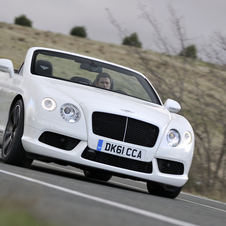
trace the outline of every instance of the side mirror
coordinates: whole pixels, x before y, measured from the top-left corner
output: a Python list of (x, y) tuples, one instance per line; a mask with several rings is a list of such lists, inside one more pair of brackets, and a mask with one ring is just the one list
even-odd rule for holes
[(14, 75), (14, 69), (12, 61), (7, 59), (0, 59), (0, 71), (4, 72), (9, 73), (10, 77), (12, 78)]
[(167, 99), (165, 103), (164, 102), (164, 107), (168, 109), (170, 112), (174, 113), (178, 113), (181, 109), (181, 107), (179, 103), (178, 102), (171, 99)]

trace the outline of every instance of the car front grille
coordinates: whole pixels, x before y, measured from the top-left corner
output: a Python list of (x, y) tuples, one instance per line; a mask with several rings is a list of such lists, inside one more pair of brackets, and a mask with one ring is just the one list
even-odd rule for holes
[(138, 120), (128, 117), (100, 112), (94, 112), (92, 116), (92, 123), (93, 133), (97, 135), (109, 138), (116, 140), (125, 142), (146, 147), (153, 147), (155, 144), (158, 137), (159, 132), (159, 128), (157, 126)]
[(178, 162), (172, 161), (161, 159), (157, 159), (159, 171), (162, 173), (177, 175), (182, 175), (184, 172), (184, 165), (182, 163)]
[(144, 162), (126, 158), (109, 154), (93, 150), (86, 148), (84, 152), (82, 153), (82, 157), (86, 159), (104, 164), (105, 164), (121, 168), (128, 169), (134, 171), (151, 174), (152, 172), (152, 162)]
[(51, 132), (45, 132), (39, 137), (39, 141), (48, 145), (58, 148), (68, 151), (69, 151), (75, 148), (75, 146), (81, 141), (70, 137), (69, 137), (59, 134)]

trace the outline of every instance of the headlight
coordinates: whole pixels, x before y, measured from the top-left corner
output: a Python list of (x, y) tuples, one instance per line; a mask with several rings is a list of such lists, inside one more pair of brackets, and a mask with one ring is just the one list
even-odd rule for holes
[(50, 111), (54, 111), (55, 110), (57, 105), (56, 104), (56, 103), (53, 99), (49, 98), (44, 98), (42, 102), (42, 106), (45, 110)]
[(175, 147), (179, 144), (180, 140), (180, 136), (179, 132), (173, 129), (172, 129), (167, 133), (166, 138), (169, 146), (174, 147)]
[(186, 144), (190, 144), (192, 141), (192, 137), (191, 133), (187, 131), (188, 132), (185, 132), (184, 136), (184, 140)]
[(60, 113), (63, 119), (68, 122), (70, 123), (74, 123), (78, 121), (79, 120), (81, 115), (80, 112), (74, 105), (70, 104), (67, 103), (67, 104), (62, 105), (60, 109)]

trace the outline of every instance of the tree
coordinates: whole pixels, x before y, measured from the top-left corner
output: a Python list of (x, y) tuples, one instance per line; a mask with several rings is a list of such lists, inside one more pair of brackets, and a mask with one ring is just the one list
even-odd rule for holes
[(32, 27), (32, 21), (28, 19), (25, 15), (21, 15), (21, 16), (15, 18), (15, 19), (14, 23), (18, 25), (30, 27)]
[(79, 26), (75, 26), (77, 27), (72, 28), (70, 32), (70, 35), (77, 36), (85, 38), (87, 37), (87, 35), (85, 27)]
[[(153, 83), (163, 100), (170, 98), (177, 100), (182, 106), (181, 114), (185, 116), (189, 121), (194, 129), (195, 135), (195, 149), (193, 161), (188, 182), (184, 188), (187, 191), (202, 195), (216, 198), (225, 201), (226, 193), (225, 189), (226, 185), (226, 123), (225, 119), (226, 105), (225, 93), (226, 89), (226, 38), (223, 34), (219, 33), (214, 34), (210, 44), (206, 45), (202, 48), (206, 58), (208, 58), (212, 64), (205, 62), (197, 61), (190, 61), (187, 57), (196, 57), (196, 49), (194, 45), (188, 47), (187, 42), (191, 40), (187, 37), (185, 27), (183, 23), (182, 17), (178, 17), (174, 9), (169, 6), (171, 26), (176, 41), (174, 45), (169, 42), (166, 35), (163, 34), (161, 27), (151, 13), (146, 10), (146, 7), (141, 5), (140, 9), (142, 14), (140, 15), (150, 26), (154, 32), (151, 37), (163, 54), (156, 54), (154, 59), (150, 58), (150, 54), (137, 48), (125, 49), (133, 56), (128, 66), (134, 66), (135, 63), (139, 62), (139, 67), (152, 83)], [(111, 23), (116, 27), (122, 36), (126, 37), (126, 33), (108, 10)], [(178, 55), (179, 49), (185, 50), (182, 59), (174, 56)]]
[(179, 56), (182, 56), (190, 58), (197, 59), (197, 52), (196, 47), (195, 45), (191, 45), (182, 50), (179, 54)]
[(129, 36), (124, 38), (122, 43), (123, 45), (127, 45), (141, 48), (142, 47), (142, 43), (140, 42), (136, 33), (134, 33)]

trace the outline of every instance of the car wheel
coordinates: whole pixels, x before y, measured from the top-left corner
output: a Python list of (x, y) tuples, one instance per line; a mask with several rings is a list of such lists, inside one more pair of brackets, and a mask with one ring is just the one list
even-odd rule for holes
[(95, 179), (103, 181), (109, 181), (111, 179), (112, 175), (107, 174), (99, 172), (85, 170), (83, 171), (85, 176), (88, 178)]
[(175, 198), (179, 195), (182, 189), (182, 187), (166, 186), (161, 185), (153, 182), (147, 182), (147, 187), (148, 191), (150, 194), (160, 196), (174, 199)]
[(2, 161), (9, 164), (26, 167), (30, 166), (33, 160), (31, 159), (26, 158), (25, 153), (25, 152), (22, 145), (21, 138), (23, 134), (24, 122), (24, 109), (22, 100), (18, 100), (13, 106), (10, 112), (8, 121), (6, 127), (3, 139), (2, 150)]

